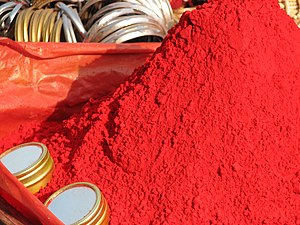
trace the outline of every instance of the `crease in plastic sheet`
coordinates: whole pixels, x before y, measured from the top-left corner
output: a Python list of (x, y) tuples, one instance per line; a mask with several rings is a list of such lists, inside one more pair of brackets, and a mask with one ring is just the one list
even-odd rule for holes
[(131, 74), (135, 68), (143, 64), (148, 56), (149, 57), (161, 43), (104, 44), (88, 43), (79, 43), (75, 44), (63, 43), (29, 43), (15, 42), (7, 38), (0, 38), (0, 119), (1, 123), (0, 130), (0, 138), (26, 122), (38, 122), (43, 121), (51, 116), (51, 119), (60, 120), (64, 119), (79, 110), (81, 106), (91, 98), (100, 98), (111, 92)]

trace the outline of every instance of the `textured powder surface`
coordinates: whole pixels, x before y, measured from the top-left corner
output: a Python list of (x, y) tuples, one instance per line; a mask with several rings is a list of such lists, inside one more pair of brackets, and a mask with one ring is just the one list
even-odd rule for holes
[(300, 88), (300, 31), (289, 17), (279, 7), (277, 1), (233, 1), (225, 0), (205, 4), (196, 10), (185, 14), (178, 25), (173, 28), (155, 54), (141, 67), (110, 97), (104, 100), (90, 100), (81, 113), (61, 123), (27, 124), (0, 142), (1, 152), (17, 144), (28, 141), (41, 141), (47, 145), (55, 161), (56, 169), (51, 183), (37, 195), (42, 201), (60, 187), (76, 181), (88, 181), (96, 184), (103, 192), (111, 208), (111, 225), (124, 224), (179, 224), (300, 224), (300, 153), (299, 144), (300, 120), (299, 116)]

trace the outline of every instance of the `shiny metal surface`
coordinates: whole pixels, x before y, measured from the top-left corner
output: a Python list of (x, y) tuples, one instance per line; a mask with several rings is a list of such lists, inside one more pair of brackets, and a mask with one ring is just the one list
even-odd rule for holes
[(44, 9), (46, 10), (42, 10), (41, 13), (39, 20), (37, 21), (36, 36), (36, 41), (39, 42), (42, 40), (42, 28), (44, 25), (44, 20), (45, 20), (47, 15), (48, 9)]
[(5, 29), (8, 29), (6, 30), (10, 29), (10, 27), (12, 23), (17, 15), (19, 11), (23, 6), (23, 5), (24, 4), (20, 3), (16, 5), (13, 9), (9, 15), (8, 19), (5, 22)]
[(14, 34), (16, 42), (17, 41), (24, 41), (23, 32), (22, 22), (24, 15), (24, 13), (27, 11), (21, 11), (18, 15), (16, 20), (15, 27), (15, 34)]
[(58, 12), (51, 9), (52, 11), (52, 12), (48, 18), (44, 26), (43, 33), (43, 41), (45, 42), (49, 42), (50, 40), (51, 35), (53, 31), (54, 26), (56, 17), (57, 17)]
[[(111, 38), (112, 33), (116, 32), (129, 26), (133, 26), (136, 24), (149, 24), (149, 29), (143, 28), (144, 34), (140, 32), (134, 30), (134, 34), (138, 37), (142, 36), (146, 36), (150, 33), (152, 34), (149, 36), (156, 36), (161, 37), (166, 35), (169, 28), (173, 26), (174, 22), (173, 17), (173, 13), (170, 6), (169, 2), (166, 0), (154, 0), (150, 1), (134, 0), (122, 0), (110, 4), (106, 6), (101, 9), (87, 22), (85, 26), (89, 29), (85, 38), (83, 42), (102, 42), (102, 40), (108, 40), (104, 37), (110, 36), (109, 40), (118, 40), (115, 38)], [(137, 38), (132, 35), (126, 34), (125, 38), (119, 39), (119, 41), (127, 38), (132, 37), (131, 39)], [(155, 29), (153, 32), (148, 32), (153, 28)], [(115, 34), (118, 35), (121, 31)], [(147, 21), (144, 20), (148, 17)]]
[(51, 33), (51, 39), (50, 37), (51, 42), (60, 42), (61, 38), (61, 32), (62, 26), (63, 24), (62, 19), (60, 16), (56, 21), (54, 25), (53, 29)]
[(141, 24), (137, 24), (124, 29), (120, 30), (106, 37), (101, 41), (104, 43), (116, 43), (120, 44), (133, 39), (145, 36), (155, 36), (159, 37), (163, 39), (164, 38), (164, 34), (155, 26), (147, 24), (145, 25)]
[(74, 25), (77, 29), (82, 38), (84, 38), (87, 32), (86, 31), (82, 23), (78, 14), (76, 13), (66, 5), (64, 3), (58, 2), (57, 5), (70, 19)]
[(9, 11), (8, 13), (4, 14), (0, 20), (0, 26), (1, 30), (5, 30), (6, 28), (6, 21), (10, 15)]
[[(128, 3), (141, 5), (146, 7), (155, 13), (157, 17), (163, 20), (164, 20), (164, 16), (163, 16), (162, 12), (159, 7), (154, 0), (153, 1), (149, 0), (144, 1), (140, 0), (121, 0), (121, 2), (128, 2)], [(147, 12), (146, 14), (148, 14)]]
[(76, 39), (74, 31), (72, 25), (71, 20), (64, 14), (62, 14), (63, 27), (64, 33), (65, 38), (67, 42), (71, 43), (75, 43), (77, 42)]
[(20, 25), (21, 27), (19, 28), (23, 30), (21, 32), (18, 28), (18, 32), (20, 32), (20, 36), (23, 32), (23, 40), (26, 42), (30, 41), (29, 40), (29, 25), (34, 12), (32, 8), (28, 8), (30, 9), (27, 9), (23, 15), (23, 17), (21, 17), (20, 22), (21, 24)]
[[(69, 30), (71, 37), (72, 43), (77, 43), (77, 41), (74, 29), (73, 30), (73, 26), (70, 19), (69, 19), (67, 23), (68, 23), (69, 29)], [(75, 13), (79, 16), (76, 10), (77, 9), (73, 9)]]
[(156, 15), (153, 11), (146, 7), (142, 5), (135, 4), (126, 2), (117, 2), (108, 5), (99, 10), (89, 21), (87, 24), (87, 27), (90, 27), (92, 23), (93, 24), (96, 19), (98, 19), (105, 14), (111, 11), (119, 9), (130, 8), (137, 12), (138, 14), (142, 14), (146, 15), (151, 16), (156, 19), (157, 19), (158, 23), (163, 23), (162, 19)]
[(129, 8), (125, 8), (123, 9), (119, 9), (109, 12), (96, 21), (92, 27), (88, 31), (84, 41), (86, 42), (90, 42), (94, 34), (106, 24), (118, 17), (133, 14), (136, 12), (133, 9)]
[(62, 16), (63, 26), (64, 34), (66, 41), (67, 42), (72, 43), (72, 40), (69, 28), (69, 24), (68, 23), (69, 19), (64, 13)]
[(0, 6), (0, 16), (1, 18), (2, 14), (8, 11), (10, 11), (19, 3), (13, 2), (7, 2)]
[(108, 23), (107, 22), (106, 26), (101, 29), (97, 31), (92, 39), (93, 42), (99, 42), (107, 36), (121, 29), (125, 29), (126, 27), (131, 26), (138, 24), (151, 25), (155, 27), (159, 30), (161, 34), (164, 34), (164, 31), (162, 27), (154, 20), (152, 18), (145, 15), (134, 15), (132, 16), (127, 16), (126, 19), (120, 18), (116, 18)]
[(41, 41), (44, 41), (45, 38), (44, 38), (46, 34), (47, 27), (49, 22), (48, 22), (50, 18), (52, 13), (53, 13), (53, 10), (52, 9), (48, 9), (48, 10), (45, 16), (42, 26), (41, 37)]
[(163, 11), (166, 19), (165, 18), (165, 22), (168, 30), (169, 29), (174, 26), (174, 22), (172, 9), (168, 1), (169, 0), (161, 0), (162, 6)]
[(42, 11), (44, 10), (40, 9), (38, 10), (37, 10), (33, 13), (29, 26), (29, 41), (32, 42), (37, 42), (38, 36), (38, 25), (42, 15)]

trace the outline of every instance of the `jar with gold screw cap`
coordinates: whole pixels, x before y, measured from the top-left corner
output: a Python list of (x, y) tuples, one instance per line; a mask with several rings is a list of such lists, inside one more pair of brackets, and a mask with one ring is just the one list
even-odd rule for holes
[(37, 142), (29, 142), (14, 147), (6, 151), (0, 155), (0, 160), (7, 169), (33, 194), (38, 192), (41, 188), (45, 187), (52, 177), (52, 174), (54, 169), (54, 165), (52, 157), (51, 157), (47, 148), (44, 144)]
[(48, 198), (44, 204), (52, 213), (66, 225), (109, 225), (109, 217), (110, 215), (108, 203), (101, 192), (98, 187), (93, 184), (86, 182), (78, 182), (66, 186), (60, 189), (53, 194)]

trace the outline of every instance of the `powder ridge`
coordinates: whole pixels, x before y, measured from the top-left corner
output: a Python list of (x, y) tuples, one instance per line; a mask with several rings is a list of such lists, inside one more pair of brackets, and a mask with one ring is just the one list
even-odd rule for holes
[(300, 32), (294, 23), (279, 7), (277, 1), (225, 1), (212, 1), (184, 14), (179, 24), (170, 30), (168, 35), (152, 57), (141, 67), (136, 69), (126, 82), (119, 87), (113, 95), (103, 100), (91, 99), (79, 115), (75, 115), (62, 123), (48, 122), (41, 124), (27, 124), (1, 141), (1, 151), (26, 141), (41, 141), (47, 145), (55, 161), (56, 169), (51, 183), (37, 195), (42, 201), (57, 189), (72, 182), (87, 181), (94, 183), (101, 189), (111, 208), (111, 224), (283, 224), (300, 224), (300, 177), (299, 118)]

